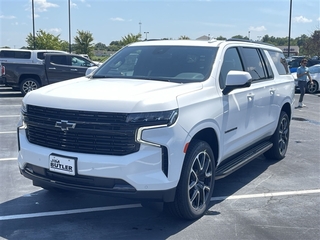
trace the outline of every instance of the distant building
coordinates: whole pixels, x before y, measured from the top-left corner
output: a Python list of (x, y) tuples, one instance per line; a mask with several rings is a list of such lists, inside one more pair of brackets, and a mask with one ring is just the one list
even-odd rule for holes
[(299, 46), (290, 46), (290, 51), (288, 55), (288, 46), (276, 46), (281, 49), (286, 57), (293, 56), (298, 56), (299, 54)]
[(211, 38), (209, 36), (205, 35), (202, 36), (198, 38), (195, 39), (197, 40), (208, 40)]

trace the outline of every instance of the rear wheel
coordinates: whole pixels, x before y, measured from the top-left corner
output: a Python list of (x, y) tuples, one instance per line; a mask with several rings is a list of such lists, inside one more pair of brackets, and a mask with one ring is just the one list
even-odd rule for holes
[(307, 92), (313, 94), (317, 92), (318, 90), (318, 83), (314, 80), (313, 79), (313, 84), (312, 84), (309, 82), (308, 81), (307, 88)]
[(272, 148), (270, 149), (266, 152), (263, 154), (268, 158), (278, 160), (280, 160), (284, 158), (288, 147), (289, 139), (289, 124), (290, 126), (289, 118), (286, 112), (282, 111), (280, 115), (280, 116), (276, 130), (271, 139), (271, 140), (273, 144)]
[(181, 218), (190, 220), (197, 219), (203, 216), (209, 206), (210, 200), (213, 192), (215, 176), (215, 162), (212, 150), (208, 143), (197, 140), (190, 144), (185, 158), (185, 162), (183, 167), (174, 202), (164, 204), (166, 209), (166, 210)]
[(23, 95), (25, 95), (29, 92), (37, 89), (41, 86), (40, 85), (38, 81), (32, 78), (27, 78), (23, 80), (20, 85), (20, 91), (21, 91)]

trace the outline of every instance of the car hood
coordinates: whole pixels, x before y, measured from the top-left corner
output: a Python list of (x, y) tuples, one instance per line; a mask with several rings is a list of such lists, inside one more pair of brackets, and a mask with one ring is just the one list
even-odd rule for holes
[(41, 106), (74, 110), (104, 111), (117, 112), (135, 112), (160, 111), (174, 109), (178, 107), (177, 98), (178, 96), (189, 92), (196, 91), (202, 88), (202, 83), (192, 83), (184, 84), (169, 82), (149, 80), (125, 79), (114, 78), (92, 79), (85, 77), (69, 80), (54, 84), (49, 85), (30, 92), (24, 97), (23, 102), (26, 104)]

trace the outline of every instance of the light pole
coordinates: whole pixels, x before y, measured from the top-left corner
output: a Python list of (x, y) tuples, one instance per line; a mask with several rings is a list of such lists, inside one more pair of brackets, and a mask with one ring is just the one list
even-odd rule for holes
[(248, 40), (250, 40), (250, 31), (248, 31)]
[(141, 41), (141, 23), (142, 24), (140, 20), (139, 23), (139, 35), (140, 37), (139, 37)]
[(290, 57), (290, 46), (291, 32), (291, 21), (292, 7), (292, 0), (290, 0), (290, 7), (289, 22), (289, 32), (288, 47), (288, 56), (286, 57)]
[(145, 40), (147, 40), (147, 34), (150, 32), (144, 32), (146, 36)]
[(33, 28), (33, 48), (36, 49), (36, 46), (35, 39), (36, 41), (35, 36), (35, 23), (34, 8), (34, 0), (32, 0), (32, 14)]
[(68, 2), (68, 9), (69, 23), (69, 53), (71, 53), (71, 28), (70, 13), (70, 0)]

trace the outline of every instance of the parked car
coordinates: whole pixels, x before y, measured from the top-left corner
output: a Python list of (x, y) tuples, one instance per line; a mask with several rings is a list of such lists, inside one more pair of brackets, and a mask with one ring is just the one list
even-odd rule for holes
[[(318, 92), (319, 90), (320, 92), (320, 64), (317, 64), (310, 67), (309, 68), (309, 72), (311, 77), (313, 81), (313, 84), (312, 84), (309, 82), (308, 81), (307, 88), (307, 92), (313, 94)], [(292, 73), (292, 77), (293, 76), (295, 80), (295, 84), (296, 90), (299, 90), (297, 77), (297, 73), (295, 72), (296, 73)]]
[[(300, 65), (301, 61), (304, 57), (298, 57), (294, 58), (294, 60), (288, 62), (289, 68), (291, 73), (293, 73), (297, 71), (297, 69)], [(312, 59), (308, 59), (307, 61), (307, 65), (305, 66), (309, 67), (314, 66), (312, 65), (319, 64), (320, 62), (320, 60)]]
[(1, 79), (2, 77), (5, 73), (5, 68), (1, 63), (0, 61), (0, 82), (1, 84)]
[(96, 66), (96, 64), (85, 58), (78, 55), (66, 53), (47, 53), (44, 60), (42, 64), (18, 63), (2, 63), (5, 68), (5, 73), (1, 79), (0, 78), (0, 83), (2, 83), (9, 87), (21, 91), (23, 95), (40, 87), (50, 84), (70, 79), (79, 77), (84, 76), (86, 71), (88, 67)]
[(56, 50), (39, 50), (19, 49), (11, 49), (4, 48), (0, 49), (0, 62), (7, 63), (25, 63), (42, 64), (44, 59), (44, 55), (47, 53), (63, 53), (67, 54), (67, 52)]
[(169, 40), (136, 42), (121, 49), (90, 75), (46, 86), (30, 92), (22, 99), (21, 116), (18, 126), (18, 163), (21, 174), (32, 180), (34, 185), (48, 189), (61, 188), (67, 190), (84, 191), (147, 201), (163, 202), (166, 209), (181, 218), (188, 219), (196, 219), (202, 217), (210, 206), (215, 180), (225, 177), (262, 154), (268, 159), (280, 160), (285, 157), (289, 142), (290, 123), (294, 106), (294, 79), (290, 73), (283, 53), (279, 48), (265, 44), (241, 40), (231, 39), (224, 41)]

